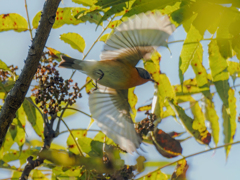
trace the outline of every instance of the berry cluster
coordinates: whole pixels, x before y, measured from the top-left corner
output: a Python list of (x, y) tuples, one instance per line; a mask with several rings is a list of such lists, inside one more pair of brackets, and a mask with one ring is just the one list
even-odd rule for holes
[(153, 131), (154, 130), (154, 126), (153, 122), (156, 120), (156, 116), (153, 114), (148, 113), (148, 114), (147, 118), (143, 119), (143, 120), (136, 124), (135, 123), (135, 128), (136, 132), (142, 136), (145, 135), (145, 136), (147, 135), (149, 131)]
[[(73, 84), (75, 85), (70, 85), (73, 81), (72, 79), (64, 80), (59, 74), (58, 70), (56, 70), (57, 63), (53, 62), (46, 65), (39, 65), (37, 72), (35, 75), (35, 79), (39, 82), (39, 85), (32, 89), (34, 97), (35, 96), (36, 97), (35, 102), (36, 104), (40, 104), (40, 108), (42, 109), (44, 113), (54, 114), (62, 110), (61, 102), (68, 102), (70, 106), (71, 105), (75, 103), (76, 103), (76, 99), (82, 95), (79, 92), (79, 88), (77, 83)], [(73, 90), (73, 92), (69, 92)]]
[(7, 67), (11, 70), (9, 71), (1, 69), (0, 70), (0, 81), (2, 82), (6, 81), (9, 77), (14, 76), (16, 76), (16, 71), (18, 68), (18, 66), (14, 67), (15, 66), (11, 65)]

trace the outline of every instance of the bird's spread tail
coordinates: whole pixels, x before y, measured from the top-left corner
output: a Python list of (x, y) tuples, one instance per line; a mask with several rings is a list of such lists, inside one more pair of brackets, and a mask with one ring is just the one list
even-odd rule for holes
[(78, 60), (64, 55), (61, 55), (61, 57), (62, 61), (59, 63), (59, 67), (69, 68), (72, 69), (76, 69), (81, 71), (82, 70), (81, 61), (82, 60)]

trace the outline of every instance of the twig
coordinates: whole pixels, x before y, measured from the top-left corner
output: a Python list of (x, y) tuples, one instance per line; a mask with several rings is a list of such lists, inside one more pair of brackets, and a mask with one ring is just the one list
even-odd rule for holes
[[(201, 41), (206, 41), (217, 40), (220, 38), (206, 38), (204, 39), (199, 40)], [(181, 42), (184, 42), (186, 40), (178, 40), (169, 42), (167, 43), (169, 44)], [(199, 41), (195, 41), (197, 42), (189, 42), (185, 44), (195, 43), (199, 43)], [(225, 38), (225, 40), (230, 40), (233, 38)]]
[(91, 118), (91, 115), (88, 114), (82, 111), (75, 108), (68, 108), (70, 107), (66, 108), (67, 109), (69, 109), (77, 111)]
[(72, 132), (68, 126), (63, 119), (59, 119), (59, 122), (61, 120), (63, 122), (70, 133), (70, 134), (76, 145), (78, 149), (80, 156), (84, 156), (80, 147), (78, 143), (72, 133)]
[(169, 166), (176, 163), (180, 161), (196, 155), (197, 155), (210, 151), (224, 147), (236, 144), (239, 144), (240, 142), (240, 141), (235, 141), (237, 142), (229, 143), (225, 144), (221, 146), (216, 146), (218, 147), (211, 148), (207, 150), (202, 151), (192, 154), (189, 155), (184, 157), (185, 158), (182, 158), (173, 162), (167, 164), (158, 168), (153, 171), (149, 172), (149, 173), (142, 176), (137, 179), (140, 179), (142, 177), (147, 176), (153, 173), (154, 172)]
[[(100, 132), (102, 130), (90, 129), (71, 129), (71, 131), (80, 131), (78, 130), (86, 131), (84, 130), (91, 131)], [(60, 131), (59, 135), (70, 131), (66, 130), (61, 132)]]
[(25, 5), (26, 13), (28, 21), (29, 30), (31, 38), (32, 39), (33, 39), (32, 30), (29, 17), (27, 5), (27, 1), (25, 0)]

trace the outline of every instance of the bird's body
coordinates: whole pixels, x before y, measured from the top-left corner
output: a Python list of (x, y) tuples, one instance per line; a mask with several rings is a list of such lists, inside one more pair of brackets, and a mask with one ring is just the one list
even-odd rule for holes
[(175, 27), (170, 23), (168, 18), (160, 15), (150, 13), (146, 14), (142, 13), (121, 24), (114, 32), (107, 41), (101, 56), (101, 61), (89, 60), (84, 61), (71, 58), (66, 56), (62, 56), (62, 61), (59, 66), (76, 69), (86, 74), (97, 81), (99, 85), (97, 90), (90, 94), (89, 99), (89, 105), (92, 116), (97, 122), (102, 131), (123, 149), (130, 153), (136, 150), (140, 145), (141, 139), (135, 130), (130, 114), (131, 109), (128, 100), (128, 89), (145, 83), (152, 80), (149, 73), (145, 69), (135, 67), (139, 60), (147, 56), (158, 46), (166, 46), (166, 41), (169, 35), (174, 31)]
[[(106, 86), (115, 89), (128, 89), (145, 83), (150, 80), (142, 78), (141, 78), (136, 68), (129, 64), (124, 64), (124, 62), (116, 60), (105, 60), (103, 61), (88, 60), (84, 61), (79, 61), (78, 64), (81, 65), (81, 69), (78, 69), (93, 79), (97, 80), (99, 78), (98, 83), (104, 86)], [(102, 74), (104, 74), (102, 78), (100, 78)]]

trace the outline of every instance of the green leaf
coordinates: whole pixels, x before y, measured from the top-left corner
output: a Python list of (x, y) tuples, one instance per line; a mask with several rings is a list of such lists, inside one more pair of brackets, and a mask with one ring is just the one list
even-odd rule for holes
[(81, 137), (83, 138), (78, 138), (78, 143), (80, 146), (83, 152), (89, 155), (89, 154), (92, 150), (91, 144), (93, 140), (91, 138), (87, 137)]
[(197, 49), (195, 53), (191, 62), (191, 65), (193, 69), (196, 76), (196, 79), (197, 85), (199, 89), (208, 99), (212, 99), (212, 97), (210, 91), (210, 84), (208, 80), (208, 75), (206, 70), (202, 64), (203, 52), (202, 45), (200, 44)]
[(89, 10), (86, 10), (82, 11), (75, 15), (75, 18), (84, 22), (89, 21), (90, 23), (101, 24), (102, 26), (102, 23), (100, 22), (102, 18), (102, 15), (100, 14), (100, 10), (93, 10), (95, 11)]
[[(217, 30), (217, 26), (219, 22), (219, 17), (221, 17), (223, 10), (224, 12), (224, 7), (218, 4), (206, 2), (207, 1), (198, 1), (193, 5), (192, 9), (197, 15), (195, 19), (192, 24), (194, 25), (196, 29), (198, 29), (201, 35), (204, 35), (205, 31), (211, 29), (210, 33), (215, 34), (213, 33)], [(216, 22), (216, 26), (215, 24)], [(210, 17), (212, 18), (209, 18)]]
[(235, 36), (232, 40), (232, 45), (233, 49), (236, 53), (236, 57), (237, 57), (239, 61), (240, 59), (240, 35)]
[(219, 51), (221, 55), (224, 59), (231, 58), (233, 56), (232, 51), (231, 41), (227, 39), (219, 39), (221, 38), (217, 39), (217, 43), (219, 48)]
[(94, 4), (98, 1), (96, 0), (73, 0), (71, 1), (75, 3), (82, 4), (84, 6), (89, 6), (90, 7), (94, 6)]
[[(38, 135), (38, 136), (43, 138), (43, 118), (41, 114), (39, 112), (29, 101), (25, 99), (23, 103), (23, 108), (25, 112), (25, 115), (27, 119), (31, 124), (33, 128)], [(27, 98), (30, 99), (31, 101), (31, 98)]]
[(229, 87), (228, 82), (229, 74), (227, 70), (228, 66), (227, 61), (221, 56), (216, 40), (212, 40), (210, 44), (209, 45), (209, 63), (212, 76), (213, 84), (214, 82), (217, 91), (225, 106), (228, 107), (228, 93)]
[(168, 180), (168, 176), (164, 173), (160, 171), (162, 170), (157, 170), (159, 171), (155, 171), (146, 175), (146, 176), (136, 179), (138, 180)]
[[(232, 22), (233, 24), (238, 17), (239, 19), (239, 13), (238, 9), (237, 9), (233, 7), (225, 7), (224, 10), (221, 11), (220, 21), (219, 21), (217, 33), (217, 39), (225, 39), (232, 38), (232, 34), (230, 33), (232, 29), (231, 28)], [(236, 24), (235, 23), (234, 27), (235, 25), (235, 29), (236, 28)]]
[(105, 8), (113, 6), (118, 6), (124, 4), (122, 3), (126, 4), (124, 3), (130, 0), (120, 0), (122, 1), (116, 0), (101, 0), (99, 1), (94, 5), (102, 6), (100, 7)]
[(123, 16), (125, 16), (129, 17), (135, 14), (138, 14), (142, 12), (145, 12), (157, 9), (163, 9), (167, 6), (171, 6), (180, 1), (178, 0), (161, 0), (161, 2), (158, 1), (160, 0), (136, 0), (133, 4), (131, 9)]
[(177, 112), (179, 117), (185, 128), (199, 143), (204, 144), (209, 144), (211, 139), (211, 134), (207, 131), (206, 127), (202, 126), (198, 126), (195, 122), (194, 124), (194, 120), (187, 115), (183, 109), (183, 108), (177, 105), (171, 100), (172, 101), (169, 101), (174, 107)]
[(183, 47), (181, 52), (180, 57), (182, 61), (180, 68), (183, 74), (185, 73), (194, 57), (199, 47), (200, 45), (201, 47), (200, 41), (202, 38), (202, 36), (197, 29), (193, 26), (191, 26), (186, 38), (184, 42)]
[(219, 118), (215, 109), (214, 103), (208, 99), (206, 97), (205, 100), (205, 115), (206, 121), (207, 119), (210, 123), (211, 128), (212, 132), (213, 139), (216, 147), (219, 141), (219, 136), (220, 128), (219, 121), (218, 123)]
[(109, 17), (118, 12), (121, 12), (126, 6), (125, 2), (119, 1), (122, 3), (120, 4), (119, 4), (116, 6), (111, 7), (110, 9), (106, 11), (101, 19), (98, 24), (98, 25), (109, 18)]
[(26, 19), (20, 15), (16, 13), (10, 13), (8, 14), (1, 14), (0, 17), (0, 32), (6, 31), (13, 30), (17, 32), (20, 32), (28, 30), (28, 24)]
[[(192, 11), (192, 4), (194, 4), (195, 3), (191, 2), (182, 1), (179, 6), (179, 8), (176, 8), (176, 10), (172, 12), (170, 16), (173, 21), (173, 22), (176, 26), (180, 26), (178, 25), (182, 24), (186, 32), (188, 32), (192, 23), (196, 16), (196, 13), (194, 16), (194, 13)], [(178, 2), (177, 2), (176, 5), (180, 3)]]
[[(77, 20), (74, 16), (78, 13), (84, 10), (86, 10), (86, 8), (76, 7), (67, 7), (65, 8), (58, 8), (57, 12), (56, 13), (55, 21), (53, 25), (53, 29), (58, 28), (64, 25), (65, 24), (72, 25), (76, 25), (80, 23), (83, 23), (83, 21), (79, 20)], [(38, 27), (39, 21), (41, 17), (41, 11), (37, 13), (33, 19), (32, 24), (35, 29)]]
[(72, 48), (78, 50), (78, 51), (83, 53), (83, 52), (85, 48), (85, 42), (83, 38), (79, 34), (75, 33), (65, 33), (60, 35), (60, 39), (64, 41), (64, 42), (69, 44), (69, 46), (70, 44)]

